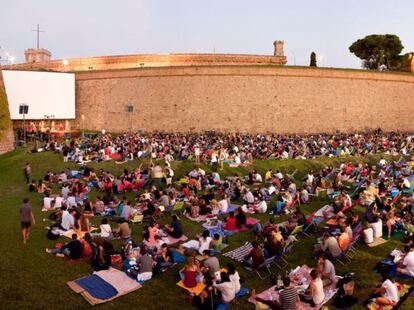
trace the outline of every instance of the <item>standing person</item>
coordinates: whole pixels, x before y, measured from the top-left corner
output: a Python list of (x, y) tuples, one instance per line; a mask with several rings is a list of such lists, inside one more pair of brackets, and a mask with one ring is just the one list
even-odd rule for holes
[(24, 198), (23, 203), (20, 209), (20, 213), (21, 227), (22, 231), (23, 243), (26, 244), (29, 239), (30, 233), (30, 228), (32, 223), (35, 224), (35, 220), (34, 215), (32, 211), (32, 209), (29, 203), (29, 199), (28, 198)]
[(31, 167), (29, 163), (28, 164), (28, 161), (24, 167), (23, 172), (26, 183), (27, 184), (29, 184), (29, 180), (31, 175)]

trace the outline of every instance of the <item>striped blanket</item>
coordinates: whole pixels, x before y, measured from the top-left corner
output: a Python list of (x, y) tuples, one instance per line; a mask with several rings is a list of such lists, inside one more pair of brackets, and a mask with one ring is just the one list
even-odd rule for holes
[(224, 253), (223, 256), (225, 256), (235, 260), (239, 262), (242, 262), (247, 255), (249, 254), (252, 249), (252, 245), (250, 242), (246, 242), (244, 245), (231, 251)]

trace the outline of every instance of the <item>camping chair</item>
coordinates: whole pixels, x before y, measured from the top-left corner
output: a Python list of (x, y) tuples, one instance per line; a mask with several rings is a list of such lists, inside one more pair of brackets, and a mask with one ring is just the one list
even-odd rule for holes
[(352, 259), (357, 253), (356, 245), (360, 237), (360, 234), (355, 237), (354, 237), (349, 246), (348, 250), (345, 254), (348, 258)]
[(297, 238), (298, 235), (303, 232), (304, 225), (298, 225), (300, 226), (296, 226), (290, 234), (289, 236), (295, 236)]
[[(270, 267), (271, 265), (274, 261), (276, 257), (277, 256), (273, 256), (266, 259), (265, 260), (261, 265), (254, 269), (254, 271), (259, 277), (259, 278), (263, 280), (264, 279), (268, 278), (271, 274)], [(260, 269), (265, 269), (268, 273), (268, 275), (262, 276), (260, 272)]]
[(287, 260), (285, 258), (284, 260), (283, 254), (284, 256), (283, 251), (280, 255), (276, 256), (273, 262), (273, 263), (277, 268), (281, 270), (285, 268), (288, 264)]
[(343, 252), (342, 254), (335, 258), (334, 257), (334, 261), (340, 262), (339, 263), (343, 266), (345, 266), (347, 262), (348, 263), (352, 261), (351, 260), (348, 256), (347, 258), (346, 253), (348, 252)]
[(136, 214), (131, 220), (130, 218), (130, 222), (133, 224), (142, 224), (144, 219), (144, 216), (139, 214)]

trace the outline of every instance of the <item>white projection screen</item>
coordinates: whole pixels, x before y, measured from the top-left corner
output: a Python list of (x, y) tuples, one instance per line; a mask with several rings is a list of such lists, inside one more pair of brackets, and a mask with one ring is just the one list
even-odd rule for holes
[(3, 70), (3, 77), (12, 120), (19, 120), (23, 119), (23, 115), (19, 114), (19, 105), (24, 104), (29, 105), (29, 111), (24, 117), (29, 120), (40, 120), (49, 118), (58, 119), (75, 119), (75, 74), (71, 73), (40, 72), (32, 71)]

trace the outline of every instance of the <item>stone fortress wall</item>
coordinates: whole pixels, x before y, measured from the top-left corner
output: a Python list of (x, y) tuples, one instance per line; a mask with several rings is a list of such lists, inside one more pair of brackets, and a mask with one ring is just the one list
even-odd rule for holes
[[(320, 69), (277, 66), (246, 66), (197, 66), (150, 68), (81, 72), (76, 73), (76, 118), (71, 128), (83, 128), (91, 130), (103, 130), (118, 132), (130, 129), (149, 131), (185, 132), (190, 131), (199, 132), (209, 130), (230, 132), (273, 133), (310, 133), (342, 131), (347, 132), (379, 128), (387, 131), (402, 130), (407, 131), (414, 130), (414, 74), (381, 73), (358, 70)], [(134, 108), (133, 113), (126, 110), (131, 104)]]
[(1, 66), (0, 68), (0, 154), (5, 153), (14, 149), (14, 135), (12, 125), (8, 108), (7, 96), (5, 91)]

